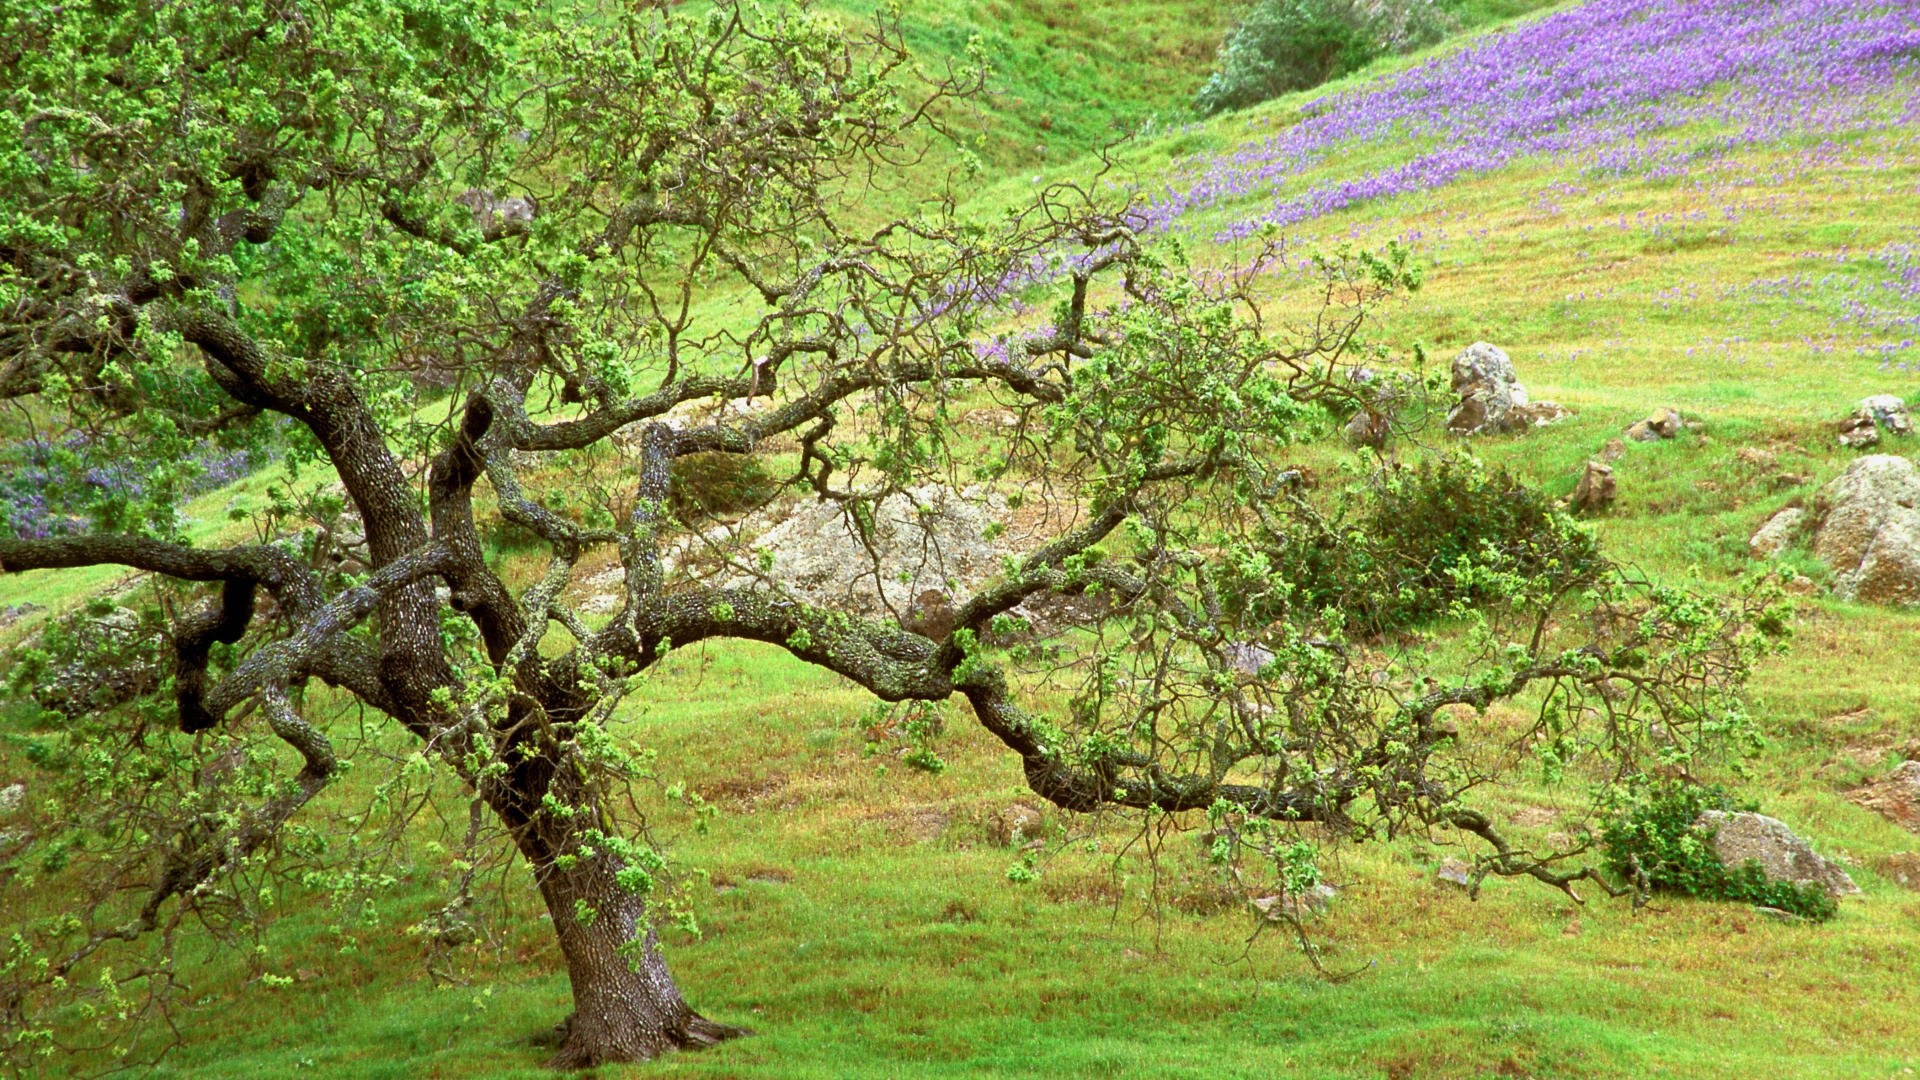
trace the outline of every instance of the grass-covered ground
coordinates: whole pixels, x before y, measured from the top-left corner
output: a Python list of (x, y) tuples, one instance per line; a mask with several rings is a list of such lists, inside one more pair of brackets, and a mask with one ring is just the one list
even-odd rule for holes
[[(603, 1075), (823, 1076), (1904, 1076), (1920, 1068), (1920, 898), (1883, 870), (1920, 839), (1845, 800), (1844, 790), (1891, 764), (1920, 732), (1920, 615), (1807, 599), (1792, 652), (1759, 671), (1752, 697), (1770, 738), (1742, 791), (1843, 860), (1865, 892), (1822, 928), (1778, 922), (1739, 906), (1666, 899), (1641, 912), (1598, 897), (1582, 908), (1539, 886), (1495, 881), (1475, 900), (1433, 878), (1440, 847), (1340, 849), (1331, 874), (1342, 892), (1312, 930), (1338, 983), (1319, 978), (1288, 937), (1264, 934), (1210, 882), (1187, 832), (1134, 840), (1137, 824), (1047, 818), (1055, 847), (1030, 885), (1007, 880), (1014, 854), (990, 840), (992, 817), (1026, 793), (1015, 764), (959, 711), (938, 746), (950, 769), (934, 778), (865, 751), (866, 697), (767, 648), (706, 647), (679, 655), (632, 701), (632, 737), (659, 750), (663, 782), (686, 782), (721, 810), (704, 832), (664, 821), (703, 935), (673, 934), (669, 958), (695, 1007), (760, 1033), (713, 1050)], [(1507, 348), (1531, 392), (1574, 410), (1564, 424), (1476, 448), (1557, 494), (1571, 489), (1580, 465), (1652, 408), (1671, 405), (1702, 426), (1673, 442), (1628, 446), (1615, 466), (1622, 498), (1595, 526), (1612, 554), (1664, 579), (1722, 588), (1752, 567), (1745, 538), (1771, 513), (1845, 467), (1830, 426), (1864, 394), (1920, 392), (1897, 338), (1849, 316), (1848, 300), (1909, 303), (1881, 285), (1914, 235), (1920, 175), (1912, 114), (1890, 99), (1879, 120), (1843, 132), (1797, 131), (1702, 158), (1680, 176), (1598, 172), (1580, 158), (1525, 157), (1430, 190), (1364, 202), (1295, 226), (1300, 242), (1414, 243), (1429, 271), (1425, 288), (1389, 313), (1380, 338), (1423, 345), (1441, 363), (1476, 339)], [(342, 952), (335, 911), (296, 901), (271, 932), (279, 988), (252, 978), (245, 949), (200, 943), (178, 1047), (160, 1072), (194, 1077), (538, 1075), (539, 1036), (568, 1008), (567, 978), (521, 867), (484, 901), (497, 942), (461, 950), (431, 979), (422, 940), (402, 930), (447, 898), (446, 860), (423, 843), (384, 902), (382, 924)], [(979, 8), (937, 3), (910, 10), (920, 44), (939, 52), (980, 28), (1010, 74), (987, 204), (1078, 166), (1035, 150), (1045, 139), (1082, 149), (1115, 117), (1176, 109), (1203, 76), (1225, 9), (1184, 3), (1042, 4), (1009, 0)], [(1301, 122), (1318, 91), (1144, 141), (1127, 155), (1143, 185)], [(1343, 148), (1286, 181), (1307, 186), (1395, 164), (1410, 148), (1376, 141)], [(71, 605), (115, 575), (8, 578), (0, 604)], [(1230, 257), (1211, 238), (1245, 200), (1189, 214), (1178, 230), (1203, 259)], [(1523, 785), (1487, 793), (1550, 833), (1559, 821), (1551, 795)], [(1300, 448), (1301, 461), (1332, 471), (1354, 452), (1332, 440)], [(364, 800), (371, 778), (356, 774), (328, 798)], [(34, 619), (0, 634), (17, 643)], [(221, 494), (195, 508), (209, 521)]]

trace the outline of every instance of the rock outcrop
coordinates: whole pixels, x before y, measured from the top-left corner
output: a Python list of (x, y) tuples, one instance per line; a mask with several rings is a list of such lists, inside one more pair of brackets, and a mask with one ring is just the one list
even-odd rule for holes
[(1705, 811), (1695, 822), (1696, 827), (1713, 832), (1713, 846), (1722, 863), (1729, 868), (1737, 868), (1750, 861), (1757, 862), (1770, 881), (1822, 886), (1833, 896), (1855, 894), (1861, 891), (1840, 866), (1815, 852), (1810, 844), (1777, 819), (1751, 812)]
[(1910, 760), (1903, 762), (1884, 777), (1856, 788), (1849, 793), (1849, 798), (1857, 804), (1872, 810), (1911, 831), (1920, 833), (1920, 761)]
[(1510, 358), (1502, 349), (1485, 342), (1479, 342), (1464, 350), (1452, 363), (1452, 389), (1460, 399), (1447, 418), (1447, 428), (1456, 434), (1471, 435), (1518, 432), (1564, 419), (1569, 413), (1553, 401), (1532, 402), (1516, 374)]

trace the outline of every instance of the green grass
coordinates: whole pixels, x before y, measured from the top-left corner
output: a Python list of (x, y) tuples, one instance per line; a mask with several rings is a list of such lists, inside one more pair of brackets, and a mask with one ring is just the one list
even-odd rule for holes
[[(1823, 929), (1775, 923), (1739, 906), (1664, 900), (1642, 913), (1598, 897), (1583, 908), (1530, 883), (1492, 882), (1476, 901), (1431, 880), (1439, 843), (1341, 850), (1331, 875), (1343, 893), (1314, 929), (1332, 970), (1365, 969), (1339, 985), (1317, 979), (1292, 942), (1211, 907), (1208, 880), (1188, 836), (1167, 839), (1157, 906), (1140, 862), (1113, 863), (1133, 825), (1048, 819), (1100, 842), (1097, 853), (1070, 844), (1030, 886), (1006, 880), (1015, 853), (991, 845), (985, 822), (1026, 791), (1015, 764), (961, 713), (938, 744), (950, 770), (935, 778), (863, 752), (866, 697), (767, 648), (714, 646), (683, 654), (638, 697), (627, 732), (723, 810), (705, 833), (678, 827), (673, 850), (706, 933), (670, 939), (670, 960), (697, 1009), (759, 1030), (756, 1037), (603, 1076), (1247, 1076), (1838, 1077), (1907, 1075), (1919, 1068), (1920, 899), (1879, 870), (1888, 855), (1920, 848), (1920, 839), (1845, 800), (1845, 789), (1887, 767), (1920, 728), (1919, 614), (1807, 600), (1793, 651), (1758, 671), (1752, 697), (1771, 740), (1742, 790), (1844, 860), (1866, 892)], [(1564, 425), (1477, 448), (1555, 493), (1570, 491), (1580, 465), (1651, 408), (1672, 405), (1705, 427), (1669, 444), (1628, 446), (1616, 466), (1622, 500), (1595, 524), (1611, 553), (1666, 580), (1721, 588), (1751, 568), (1744, 540), (1770, 513), (1845, 467), (1829, 425), (1866, 393), (1920, 390), (1846, 351), (1816, 355), (1801, 340), (1827, 331), (1824, 312), (1724, 291), (1907, 236), (1913, 133), (1894, 127), (1852, 139), (1854, 166), (1796, 176), (1789, 194), (1731, 227), (1658, 235), (1616, 222), (1688, 207), (1693, 193), (1674, 184), (1593, 180), (1551, 163), (1521, 165), (1433, 193), (1365, 206), (1315, 223), (1318, 236), (1376, 242), (1417, 230), (1427, 235), (1428, 286), (1388, 315), (1381, 338), (1423, 342), (1439, 360), (1480, 338), (1506, 347), (1532, 393), (1574, 409)], [(492, 901), (497, 945), (459, 953), (461, 985), (435, 986), (407, 925), (447, 899), (446, 869), (421, 848), (354, 953), (341, 955), (319, 902), (296, 896), (270, 933), (272, 969), (297, 979), (279, 990), (251, 981), (245, 953), (194, 939), (193, 1004), (178, 1017), (185, 1040), (159, 1071), (188, 1076), (540, 1076), (538, 1037), (567, 1011), (567, 981), (522, 867)], [(1030, 189), (1033, 171), (1071, 176), (1114, 118), (1174, 112), (1204, 75), (1226, 11), (1197, 3), (965, 5), (941, 0), (908, 11), (915, 43), (946, 51), (977, 28), (1012, 61), (988, 156), (1000, 173), (978, 198), (989, 207)], [(1297, 97), (1138, 145), (1127, 154), (1139, 174), (1292, 122)], [(65, 608), (121, 575), (98, 573), (6, 578), (0, 601)], [(1554, 808), (1551, 795), (1523, 778), (1485, 797), (1504, 806)], [(326, 794), (336, 812), (368, 797), (368, 769)], [(1797, 152), (1784, 146), (1745, 152), (1754, 176)], [(1386, 145), (1327, 166), (1355, 170), (1406, 152)], [(1332, 443), (1300, 448), (1301, 461), (1328, 465), (1351, 453)], [(1559, 181), (1588, 189), (1547, 209), (1537, 193)], [(1750, 446), (1775, 455), (1766, 466), (1736, 456)], [(1540, 5), (1481, 4), (1490, 17)]]

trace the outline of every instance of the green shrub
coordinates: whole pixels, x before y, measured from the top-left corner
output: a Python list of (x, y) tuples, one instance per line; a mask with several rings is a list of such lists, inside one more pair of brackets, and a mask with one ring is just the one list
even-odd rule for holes
[(1749, 903), (1778, 909), (1822, 923), (1837, 915), (1837, 903), (1822, 886), (1769, 880), (1755, 861), (1728, 868), (1718, 856), (1712, 843), (1714, 831), (1694, 824), (1705, 810), (1753, 810), (1753, 804), (1740, 804), (1719, 787), (1675, 786), (1660, 789), (1610, 822), (1602, 831), (1601, 842), (1612, 871), (1647, 888), (1704, 898)]
[(760, 506), (778, 491), (782, 483), (771, 474), (762, 460), (753, 455), (711, 452), (687, 455), (673, 461), (670, 499), (673, 511), (683, 520), (744, 512)]
[(1442, 39), (1453, 22), (1432, 0), (1256, 0), (1240, 23), (1227, 33), (1218, 55), (1218, 69), (1196, 94), (1195, 107), (1204, 115), (1249, 106), (1289, 91), (1308, 88), (1361, 68), (1379, 56), (1409, 51)]
[(1301, 612), (1336, 613), (1351, 632), (1382, 633), (1446, 615), (1458, 605), (1545, 599), (1599, 580), (1606, 566), (1593, 536), (1539, 492), (1502, 470), (1487, 468), (1469, 456), (1453, 455), (1388, 472), (1372, 483), (1349, 491), (1331, 518), (1296, 515), (1297, 530), (1275, 539), (1266, 557), (1276, 576), (1291, 586), (1284, 598), (1263, 590), (1264, 580), (1219, 581), (1222, 594), (1232, 599), (1260, 592), (1256, 614), (1263, 622)]

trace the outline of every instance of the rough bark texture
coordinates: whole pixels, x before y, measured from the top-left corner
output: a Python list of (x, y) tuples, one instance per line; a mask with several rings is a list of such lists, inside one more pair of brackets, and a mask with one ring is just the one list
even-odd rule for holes
[(620, 888), (609, 860), (595, 859), (567, 872), (551, 866), (536, 875), (567, 964), (575, 1011), (562, 1023), (563, 1042), (547, 1064), (559, 1069), (582, 1069), (606, 1063), (649, 1060), (671, 1050), (703, 1047), (749, 1033), (746, 1029), (720, 1024), (697, 1014), (687, 1005), (666, 966), (643, 898)]

